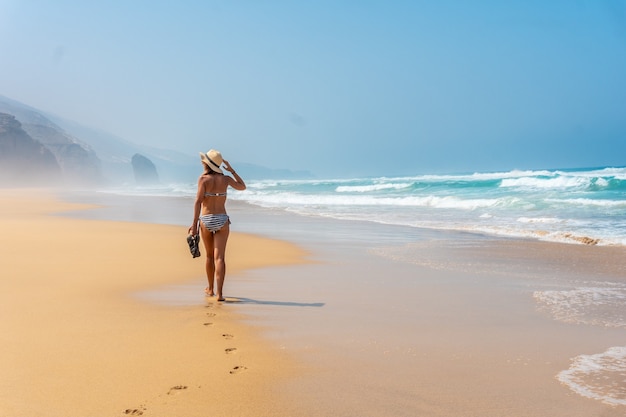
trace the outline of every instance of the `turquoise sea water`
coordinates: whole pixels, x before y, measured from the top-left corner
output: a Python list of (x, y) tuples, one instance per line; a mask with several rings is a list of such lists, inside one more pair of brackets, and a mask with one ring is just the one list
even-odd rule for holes
[[(421, 175), (397, 177), (309, 180), (280, 180), (248, 181), (248, 189), (243, 192), (231, 192), (229, 198), (275, 210), (292, 212), (304, 216), (318, 216), (351, 221), (365, 221), (427, 229), (473, 232), (498, 236), (529, 238), (570, 243), (580, 243), (582, 237), (602, 245), (626, 245), (626, 167), (606, 167), (588, 169), (520, 171), (474, 173), (463, 175)], [(195, 181), (187, 184), (172, 184), (147, 188), (122, 188), (109, 191), (144, 195), (194, 196), (196, 191)]]

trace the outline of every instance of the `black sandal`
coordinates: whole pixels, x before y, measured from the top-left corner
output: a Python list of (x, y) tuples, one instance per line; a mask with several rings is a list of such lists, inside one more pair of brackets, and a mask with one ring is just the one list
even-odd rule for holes
[(190, 251), (193, 258), (200, 257), (201, 255), (200, 250), (198, 245), (200, 236), (198, 235), (188, 235), (187, 238), (187, 242), (189, 246)]

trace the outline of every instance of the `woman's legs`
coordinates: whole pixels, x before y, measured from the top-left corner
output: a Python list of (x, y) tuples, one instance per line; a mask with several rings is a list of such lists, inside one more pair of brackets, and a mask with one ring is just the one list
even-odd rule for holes
[(227, 222), (222, 228), (213, 234), (213, 253), (215, 277), (217, 281), (217, 293), (218, 301), (224, 301), (223, 292), (223, 287), (226, 271), (225, 256), (226, 246), (229, 235), (229, 223)]
[(201, 237), (204, 244), (206, 257), (205, 266), (206, 273), (208, 282), (208, 286), (205, 290), (206, 296), (215, 296), (214, 289), (215, 266), (214, 257), (214, 235), (203, 226), (205, 225), (201, 225), (200, 230)]

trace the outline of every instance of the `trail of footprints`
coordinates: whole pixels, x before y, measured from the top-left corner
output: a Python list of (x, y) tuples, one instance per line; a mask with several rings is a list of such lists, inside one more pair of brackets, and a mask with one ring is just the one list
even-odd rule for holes
[[(236, 365), (228, 372), (231, 374), (237, 374), (246, 370), (248, 368), (240, 365)], [(226, 354), (232, 354), (237, 352), (237, 348), (233, 347), (228, 347), (224, 349)], [(227, 333), (223, 333), (222, 336), (224, 340), (230, 340), (234, 338), (234, 335)], [(207, 312), (205, 316), (211, 318), (216, 316), (216, 313), (212, 312)], [(214, 324), (211, 322), (205, 322), (203, 326), (211, 326)], [(207, 305), (206, 308), (212, 308), (212, 305)]]
[[(136, 416), (142, 416), (147, 409), (147, 407), (143, 404), (136, 408), (131, 408), (123, 410), (123, 415)], [(166, 395), (178, 395), (181, 391), (189, 389), (187, 385), (177, 385), (170, 388)], [(229, 372), (231, 375), (240, 373), (248, 369), (246, 366), (236, 365)], [(226, 354), (232, 354), (236, 353), (237, 349), (236, 347), (228, 347), (224, 350)], [(234, 335), (227, 333), (223, 333), (222, 338), (226, 340), (230, 340), (234, 338)], [(209, 318), (215, 317), (217, 313), (211, 312), (207, 312), (206, 315)], [(207, 327), (213, 326), (214, 322), (204, 322), (203, 325)], [(208, 308), (213, 307), (210, 305), (205, 306)]]
[(128, 415), (132, 415), (139, 416), (143, 415), (143, 411), (147, 410), (146, 409), (146, 408), (142, 406), (142, 407), (135, 409), (126, 409), (123, 413), (123, 414)]
[[(244, 366), (235, 366), (230, 370), (230, 374), (236, 374), (244, 371), (248, 368)], [(225, 353), (228, 354), (232, 354), (236, 352), (237, 348), (233, 347), (230, 347), (225, 349)], [(224, 339), (229, 340), (233, 338), (234, 336), (230, 334), (226, 333), (225, 333), (221, 335)]]

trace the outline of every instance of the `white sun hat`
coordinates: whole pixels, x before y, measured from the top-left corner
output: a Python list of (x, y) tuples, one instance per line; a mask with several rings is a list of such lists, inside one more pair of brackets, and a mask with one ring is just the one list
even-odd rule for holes
[(220, 167), (223, 162), (223, 158), (220, 152), (216, 150), (212, 149), (205, 153), (200, 152), (201, 161), (209, 167), (213, 171), (219, 173), (223, 173)]

